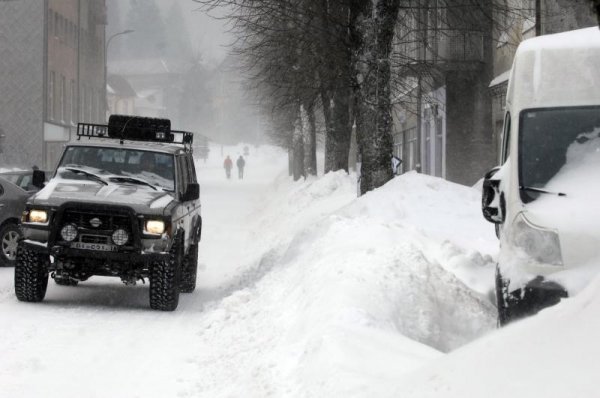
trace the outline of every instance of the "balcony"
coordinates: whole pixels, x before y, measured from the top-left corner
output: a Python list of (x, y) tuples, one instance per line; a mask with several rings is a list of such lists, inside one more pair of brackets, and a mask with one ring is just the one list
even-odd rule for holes
[(461, 70), (477, 70), (485, 61), (485, 37), (483, 32), (469, 30), (433, 29), (414, 31), (405, 37), (411, 37), (411, 40), (400, 44), (396, 49), (399, 53), (394, 57), (398, 60), (397, 64), (405, 74), (410, 75), (420, 70), (435, 69), (444, 71)]

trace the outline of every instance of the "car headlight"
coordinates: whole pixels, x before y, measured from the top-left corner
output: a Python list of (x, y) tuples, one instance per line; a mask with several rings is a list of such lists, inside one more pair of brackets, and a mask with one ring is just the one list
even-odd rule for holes
[(129, 235), (127, 231), (123, 229), (118, 229), (113, 232), (112, 236), (112, 240), (116, 245), (121, 246), (126, 244), (129, 239)]
[(47, 211), (43, 210), (31, 210), (29, 213), (29, 222), (36, 223), (46, 223), (48, 220), (48, 215)]
[(514, 246), (521, 249), (530, 257), (540, 263), (559, 266), (563, 266), (562, 256), (560, 247), (559, 234), (554, 230), (548, 229), (536, 226), (529, 221), (521, 212), (512, 226), (511, 241)]
[(164, 233), (165, 231), (165, 224), (163, 221), (155, 220), (150, 220), (146, 222), (145, 227), (145, 232), (149, 234), (156, 235), (160, 235)]

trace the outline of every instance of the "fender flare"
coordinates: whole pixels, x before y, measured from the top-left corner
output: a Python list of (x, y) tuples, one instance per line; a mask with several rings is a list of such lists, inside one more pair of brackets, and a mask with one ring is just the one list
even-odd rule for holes
[(199, 215), (195, 215), (192, 221), (192, 230), (190, 236), (191, 244), (195, 244), (199, 242), (200, 242), (201, 238), (202, 226), (202, 217)]

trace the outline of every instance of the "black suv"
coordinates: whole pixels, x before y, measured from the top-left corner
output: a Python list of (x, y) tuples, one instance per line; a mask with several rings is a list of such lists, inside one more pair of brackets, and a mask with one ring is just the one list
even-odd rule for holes
[[(180, 292), (188, 293), (194, 291), (196, 283), (198, 248), (201, 235), (202, 221), (200, 213), (199, 189), (192, 155), (193, 133), (171, 130), (170, 120), (117, 115), (111, 115), (108, 125), (78, 124), (78, 141), (67, 144), (53, 178), (36, 194), (28, 200), (21, 222), (24, 237), (18, 245), (15, 273), (15, 293), (20, 301), (38, 302), (44, 299), (50, 275), (58, 285), (75, 285), (95, 275), (119, 277), (126, 284), (134, 284), (139, 280), (150, 279), (150, 308), (171, 312), (177, 308)], [(43, 184), (43, 172), (36, 172), (34, 181)]]

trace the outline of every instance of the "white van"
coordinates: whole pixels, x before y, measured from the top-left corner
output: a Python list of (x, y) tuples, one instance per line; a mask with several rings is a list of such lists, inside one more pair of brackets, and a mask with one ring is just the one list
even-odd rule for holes
[(596, 27), (525, 40), (518, 48), (512, 68), (507, 95), (502, 155), (502, 164), (485, 175), (482, 203), (484, 218), (496, 224), (501, 247), (497, 268), (496, 291), (500, 324), (531, 314), (581, 290), (600, 270), (600, 30)]

